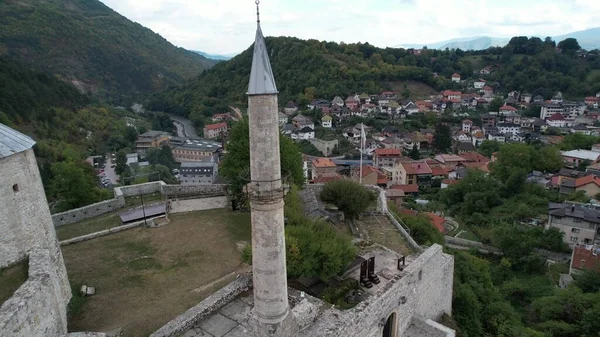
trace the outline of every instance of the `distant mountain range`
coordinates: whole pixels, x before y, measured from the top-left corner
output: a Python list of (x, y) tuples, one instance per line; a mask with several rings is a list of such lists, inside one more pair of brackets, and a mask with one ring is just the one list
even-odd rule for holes
[(211, 54), (200, 51), (190, 50), (191, 51), (200, 55), (208, 59), (210, 59), (220, 61), (226, 61), (231, 59), (237, 55), (237, 54), (220, 55), (216, 54)]
[[(505, 46), (510, 40), (510, 38), (505, 38), (485, 36), (478, 36), (476, 37), (459, 38), (428, 44), (404, 44), (395, 46), (393, 47), (412, 48), (422, 48), (426, 46), (431, 49), (446, 49), (479, 50), (486, 49), (493, 46)], [(573, 38), (577, 39), (582, 48), (588, 50), (596, 49), (600, 48), (600, 27), (574, 32), (568, 34), (552, 37), (557, 43), (567, 38)], [(543, 39), (546, 37), (538, 36)]]

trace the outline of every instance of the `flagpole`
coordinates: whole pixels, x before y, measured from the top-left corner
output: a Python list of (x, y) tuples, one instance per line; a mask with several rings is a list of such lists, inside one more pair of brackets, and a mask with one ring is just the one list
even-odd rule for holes
[(359, 184), (363, 185), (362, 184), (362, 180), (363, 164), (363, 157), (364, 139), (364, 125), (365, 124), (361, 123), (361, 133), (360, 140), (361, 144), (360, 157), (360, 167), (359, 180)]

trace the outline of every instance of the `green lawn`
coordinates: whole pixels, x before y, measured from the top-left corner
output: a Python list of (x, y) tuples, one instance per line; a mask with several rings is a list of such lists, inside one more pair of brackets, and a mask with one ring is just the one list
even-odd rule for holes
[(61, 226), (56, 229), (57, 236), (59, 241), (68, 239), (88, 234), (119, 226), (122, 224), (118, 215), (119, 211), (112, 212), (71, 224)]
[(82, 301), (76, 296), (77, 311), (73, 312), (69, 320), (69, 330), (74, 331), (106, 331), (122, 328), (124, 337), (138, 337), (146, 336), (234, 279), (238, 273), (247, 272), (247, 266), (242, 263), (242, 255), (237, 249), (237, 241), (250, 239), (250, 213), (234, 213), (227, 209), (171, 214), (169, 224), (155, 228), (140, 227), (91, 240), (61, 247), (70, 281), (76, 289), (83, 284), (96, 286), (97, 294)]
[(455, 237), (459, 238), (474, 241), (480, 242), (480, 240), (477, 236), (476, 234), (475, 234), (467, 228), (463, 226), (457, 231), (461, 234)]
[(2, 305), (6, 300), (10, 298), (17, 289), (27, 280), (28, 276), (28, 260), (20, 262), (15, 265), (8, 268), (0, 269), (0, 305)]
[[(155, 203), (164, 200), (164, 196), (160, 193), (158, 192), (151, 194), (143, 195), (143, 200), (145, 205), (146, 204)], [(133, 196), (131, 197), (126, 197), (125, 200), (126, 206), (129, 207), (141, 206), (142, 202), (142, 198), (138, 196)]]
[[(119, 210), (88, 219), (78, 222), (58, 227), (56, 230), (59, 241), (65, 240), (76, 237), (108, 229), (122, 225), (121, 221), (118, 214), (129, 208), (133, 208), (141, 205), (142, 199), (139, 197), (125, 197), (126, 207)], [(163, 195), (159, 193), (144, 195), (143, 200), (145, 205), (153, 204), (163, 200)]]

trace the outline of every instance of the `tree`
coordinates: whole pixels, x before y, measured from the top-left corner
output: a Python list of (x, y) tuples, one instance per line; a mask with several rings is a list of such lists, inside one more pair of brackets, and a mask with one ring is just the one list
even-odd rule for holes
[[(229, 181), (229, 189), (237, 203), (243, 204), (246, 200), (243, 188), (248, 182), (250, 166), (249, 129), (249, 125), (247, 116), (233, 125), (229, 135), (229, 140), (226, 147), (227, 153), (223, 159), (220, 170), (221, 174)], [(298, 186), (302, 186), (305, 180), (303, 168), (302, 155), (297, 145), (291, 139), (280, 134), (280, 150), (281, 172), (283, 178), (289, 177), (289, 182)]]
[(515, 170), (520, 169), (528, 173), (532, 171), (535, 155), (534, 147), (524, 144), (516, 143), (514, 144), (504, 144), (498, 152), (496, 161), (491, 166), (492, 173), (503, 181), (505, 181)]
[(344, 179), (328, 183), (324, 186), (320, 194), (320, 199), (324, 202), (333, 204), (348, 218), (353, 219), (366, 210), (372, 202), (376, 201), (376, 194), (370, 190), (356, 182), (348, 179)]
[(581, 49), (581, 48), (576, 38), (568, 38), (558, 43), (557, 47), (561, 49), (563, 52), (572, 54)]
[(173, 156), (171, 147), (167, 145), (163, 145), (162, 147), (158, 148), (151, 148), (146, 151), (145, 157), (148, 162), (152, 165), (163, 165), (171, 170), (176, 167), (176, 162)]
[(85, 169), (79, 166), (74, 162), (58, 162), (51, 165), (52, 178), (49, 189), (51, 195), (58, 201), (56, 207), (58, 211), (63, 211), (84, 206), (107, 198), (110, 194), (105, 190), (101, 190), (97, 187), (97, 183), (93, 174), (86, 173)]
[(441, 122), (436, 124), (434, 135), (433, 144), (436, 149), (444, 153), (448, 151), (452, 146), (452, 139), (450, 127), (446, 124)]
[(590, 293), (600, 292), (600, 269), (598, 270), (589, 270), (585, 271), (579, 275), (577, 277), (575, 281), (576, 286), (583, 290), (583, 292)]
[(409, 154), (409, 157), (413, 159), (414, 160), (419, 160), (421, 157), (420, 152), (416, 144), (415, 144)]
[(504, 105), (504, 100), (500, 97), (496, 97), (490, 102), (489, 107), (489, 111), (498, 112), (500, 108)]
[(559, 149), (555, 147), (549, 146), (545, 146), (538, 150), (535, 157), (533, 164), (533, 169), (544, 172), (552, 173), (558, 171), (563, 166), (564, 162)]
[(494, 140), (484, 140), (478, 150), (481, 154), (487, 157), (491, 157), (493, 153), (499, 151), (500, 149), (500, 145), (501, 145), (498, 141)]
[(120, 175), (127, 170), (127, 159), (126, 152), (122, 149), (116, 153), (116, 157), (115, 161), (116, 163), (115, 172), (119, 175)]

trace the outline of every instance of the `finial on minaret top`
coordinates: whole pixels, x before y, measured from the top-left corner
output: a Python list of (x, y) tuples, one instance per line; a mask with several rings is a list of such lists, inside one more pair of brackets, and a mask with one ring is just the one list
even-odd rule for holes
[(257, 7), (257, 28), (256, 37), (254, 45), (253, 58), (248, 90), (247, 94), (250, 95), (277, 94), (278, 93), (272, 71), (266, 46), (260, 25), (259, 7), (260, 1), (258, 0), (254, 0)]
[(256, 0), (255, 2), (257, 10), (257, 23), (260, 23), (260, 17), (259, 8), (260, 0)]

